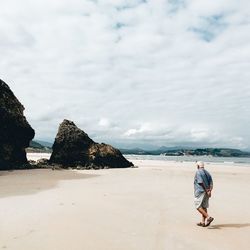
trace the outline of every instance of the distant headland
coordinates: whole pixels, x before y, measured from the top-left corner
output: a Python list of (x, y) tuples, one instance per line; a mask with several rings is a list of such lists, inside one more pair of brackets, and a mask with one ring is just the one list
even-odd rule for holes
[(156, 155), (175, 156), (203, 156), (224, 157), (250, 157), (250, 152), (246, 152), (238, 149), (226, 148), (191, 148), (193, 149), (187, 148), (174, 148), (162, 147), (156, 150), (144, 150), (139, 148), (131, 149), (120, 149), (120, 151), (124, 154), (148, 155)]
[[(170, 147), (160, 147), (159, 149), (153, 150), (146, 150), (139, 148), (134, 148), (130, 149), (120, 148), (121, 153), (129, 155), (133, 154), (136, 155), (154, 155), (177, 156), (202, 156), (225, 157), (250, 157), (250, 152), (244, 151), (238, 149), (228, 148), (200, 148)], [(28, 152), (47, 153), (51, 153), (52, 151), (52, 146), (49, 142), (32, 140), (29, 147), (28, 147), (26, 151)]]

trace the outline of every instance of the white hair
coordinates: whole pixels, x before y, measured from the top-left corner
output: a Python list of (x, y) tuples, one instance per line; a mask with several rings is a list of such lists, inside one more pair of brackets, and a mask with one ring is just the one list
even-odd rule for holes
[(195, 164), (201, 168), (204, 168), (204, 164), (205, 165), (203, 161), (199, 161)]

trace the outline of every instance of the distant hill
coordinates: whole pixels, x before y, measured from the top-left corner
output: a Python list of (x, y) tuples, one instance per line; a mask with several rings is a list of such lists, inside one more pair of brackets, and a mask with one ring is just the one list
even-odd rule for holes
[(151, 151), (146, 151), (142, 149), (138, 148), (133, 148), (135, 149), (118, 149), (120, 150), (122, 154), (130, 154), (143, 155), (147, 155), (151, 154)]
[(30, 141), (29, 147), (33, 148), (42, 149), (44, 148), (44, 146), (37, 142), (32, 140), (33, 141)]
[(51, 149), (51, 147), (48, 147), (43, 145), (37, 141), (32, 140), (31, 142), (30, 140), (30, 144), (29, 146), (26, 150), (26, 152), (49, 152), (53, 151)]
[(225, 157), (250, 157), (250, 152), (245, 152), (238, 149), (222, 148), (188, 148), (172, 147), (170, 148), (166, 147), (162, 147), (156, 150), (148, 150), (146, 151), (142, 149), (137, 148), (135, 149), (120, 149), (120, 150), (123, 154), (127, 154), (148, 155), (157, 155), (176, 156), (182, 156), (186, 155), (197, 156), (204, 156)]
[(45, 147), (52, 148), (53, 144), (53, 143), (45, 141), (40, 140), (36, 140), (34, 141)]
[(159, 155), (163, 154), (167, 152), (169, 152), (173, 153), (174, 156), (176, 154), (174, 153), (184, 150), (188, 149), (190, 148), (174, 147), (167, 147), (163, 146), (158, 149), (150, 150), (145, 150), (140, 148), (126, 149), (118, 149), (124, 154), (128, 154), (145, 155)]
[[(154, 155), (177, 156), (188, 156), (186, 155), (195, 156), (203, 156), (226, 157), (250, 157), (250, 152), (248, 152), (242, 151), (238, 149), (224, 148), (202, 148), (180, 147), (167, 147), (163, 146), (158, 149), (154, 150), (145, 150), (140, 148), (126, 149), (119, 149), (123, 155), (124, 154), (131, 155), (131, 154), (138, 155)], [(30, 143), (30, 147), (25, 151), (29, 152), (52, 152), (52, 143), (37, 140), (33, 140)]]
[(185, 155), (206, 155), (218, 157), (250, 157), (250, 152), (245, 152), (238, 149), (222, 148), (205, 148), (203, 149), (198, 149), (188, 150), (184, 150), (182, 153)]

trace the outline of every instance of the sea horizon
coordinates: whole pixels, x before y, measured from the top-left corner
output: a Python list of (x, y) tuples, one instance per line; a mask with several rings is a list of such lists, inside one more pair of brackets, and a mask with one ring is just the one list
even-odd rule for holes
[[(145, 160), (156, 161), (177, 162), (191, 162), (195, 163), (197, 161), (202, 161), (208, 164), (214, 163), (227, 166), (229, 164), (244, 166), (250, 167), (250, 157), (235, 157), (205, 156), (175, 156), (153, 155), (149, 155), (129, 154), (123, 154), (123, 155), (126, 159), (130, 161), (137, 160)], [(48, 160), (51, 154), (52, 153), (36, 152), (30, 152), (26, 154), (29, 160), (33, 159), (37, 160), (43, 158), (47, 158)]]
[(223, 165), (227, 166), (229, 164), (235, 164), (237, 165), (250, 167), (250, 157), (234, 157), (206, 156), (174, 156), (154, 155), (142, 155), (130, 154), (128, 155), (124, 154), (125, 157), (129, 160), (149, 160), (164, 161), (169, 162), (167, 161), (176, 162), (191, 162), (202, 161), (206, 163), (214, 163)]

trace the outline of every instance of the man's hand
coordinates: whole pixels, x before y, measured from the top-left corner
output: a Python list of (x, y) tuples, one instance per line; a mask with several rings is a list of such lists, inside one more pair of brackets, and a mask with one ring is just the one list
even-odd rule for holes
[(206, 189), (205, 185), (203, 184), (205, 183), (199, 183), (199, 185), (201, 185), (208, 196), (210, 199), (211, 195), (211, 189)]

